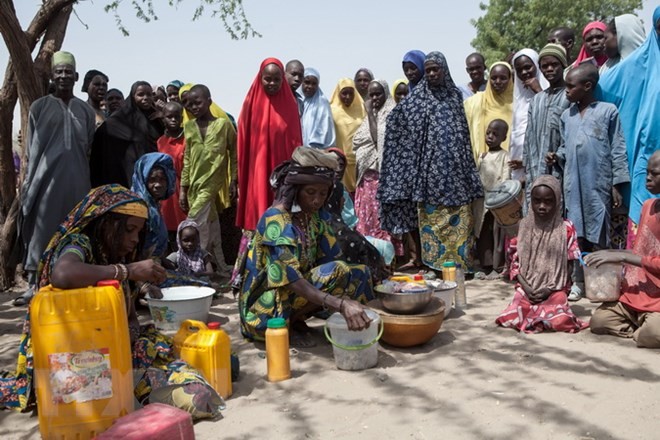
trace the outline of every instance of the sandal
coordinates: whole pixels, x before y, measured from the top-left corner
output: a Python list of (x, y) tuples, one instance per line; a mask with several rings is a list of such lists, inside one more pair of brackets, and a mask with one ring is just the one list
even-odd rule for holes
[(417, 270), (422, 269), (425, 267), (423, 263), (419, 261), (416, 261), (412, 260), (402, 265), (397, 268), (398, 271)]
[(22, 294), (16, 298), (14, 300), (12, 304), (16, 307), (19, 307), (28, 305), (31, 301), (35, 294), (35, 287), (30, 285), (29, 289)]
[(484, 279), (490, 281), (502, 279), (502, 275), (501, 274), (494, 270), (490, 273), (491, 274), (486, 275)]

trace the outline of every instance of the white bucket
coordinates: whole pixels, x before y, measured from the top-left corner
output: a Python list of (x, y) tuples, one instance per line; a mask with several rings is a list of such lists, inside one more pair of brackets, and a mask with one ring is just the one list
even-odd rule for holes
[(433, 288), (433, 296), (434, 296), (444, 301), (445, 306), (444, 317), (446, 318), (452, 310), (452, 305), (457, 287), (457, 283), (453, 281), (431, 280), (426, 283)]
[(376, 366), (378, 359), (378, 341), (382, 335), (384, 327), (379, 315), (375, 312), (369, 309), (364, 309), (371, 321), (369, 328), (361, 331), (349, 331), (345, 318), (339, 313), (335, 313), (328, 318), (325, 325), (325, 334), (327, 339), (332, 343), (335, 362), (338, 369), (345, 370), (361, 370), (370, 368)]
[(170, 332), (174, 333), (178, 331), (182, 321), (189, 319), (200, 321), (206, 323), (215, 290), (209, 287), (191, 286), (179, 286), (181, 287), (162, 288), (163, 298), (157, 299), (146, 297), (152, 318), (157, 329), (164, 332)]

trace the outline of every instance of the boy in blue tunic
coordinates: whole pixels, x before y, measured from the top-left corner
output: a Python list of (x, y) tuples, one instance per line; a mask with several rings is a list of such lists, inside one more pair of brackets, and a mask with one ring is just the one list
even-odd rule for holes
[[(564, 183), (563, 187), (566, 216), (575, 225), (581, 250), (589, 252), (610, 248), (610, 220), (612, 208), (618, 208), (622, 205), (621, 185), (630, 182), (625, 144), (616, 106), (595, 100), (594, 93), (599, 77), (596, 66), (586, 63), (571, 70), (566, 77), (566, 93), (571, 105), (561, 116), (562, 143), (557, 152), (548, 154), (546, 160), (549, 165), (557, 164), (563, 169)], [(569, 296), (569, 300), (577, 300), (582, 296), (576, 287)], [(576, 284), (581, 287), (582, 275), (581, 270), (576, 270)]]

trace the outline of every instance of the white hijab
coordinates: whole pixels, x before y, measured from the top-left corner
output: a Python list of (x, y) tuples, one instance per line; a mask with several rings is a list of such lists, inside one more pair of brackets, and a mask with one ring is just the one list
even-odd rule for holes
[[(527, 125), (528, 111), (530, 103), (536, 94), (533, 90), (526, 88), (522, 80), (519, 79), (514, 69), (514, 86), (512, 126), (510, 129), (510, 142), (509, 146), (510, 160), (522, 160), (523, 154), (523, 147)], [(530, 57), (536, 68), (536, 78), (544, 91), (549, 85), (541, 72), (539, 66), (539, 56), (537, 52), (531, 49), (527, 48), (519, 51), (513, 57), (512, 63), (515, 67), (515, 61), (522, 56)], [(512, 179), (523, 179), (525, 175), (525, 169), (512, 170)]]

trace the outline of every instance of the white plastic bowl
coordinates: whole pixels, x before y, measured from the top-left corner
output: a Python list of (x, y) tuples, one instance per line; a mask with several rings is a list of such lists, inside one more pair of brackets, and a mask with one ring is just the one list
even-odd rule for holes
[(433, 290), (433, 296), (434, 296), (440, 299), (445, 303), (445, 307), (444, 316), (446, 318), (452, 310), (452, 305), (456, 290), (457, 286), (457, 283), (452, 281), (430, 280), (426, 282)]
[(209, 287), (191, 286), (181, 286), (162, 289), (163, 298), (157, 299), (146, 296), (146, 298), (154, 324), (158, 330), (169, 333), (178, 331), (182, 321), (189, 319), (206, 322), (215, 290)]

